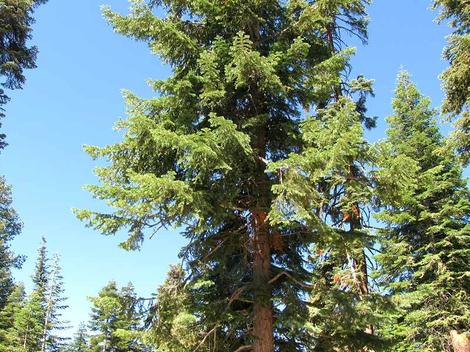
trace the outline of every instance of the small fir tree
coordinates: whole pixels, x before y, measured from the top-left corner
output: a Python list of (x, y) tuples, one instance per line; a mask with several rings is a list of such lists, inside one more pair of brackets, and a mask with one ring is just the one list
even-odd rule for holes
[(71, 343), (63, 349), (64, 351), (65, 352), (89, 352), (89, 347), (88, 340), (89, 342), (89, 337), (86, 326), (84, 323), (80, 323), (80, 324), (75, 334)]
[(115, 282), (111, 282), (98, 292), (98, 296), (89, 298), (92, 304), (92, 311), (89, 326), (92, 333), (90, 340), (90, 351), (95, 352), (140, 352), (144, 350), (144, 346), (141, 342), (143, 331), (141, 330), (142, 322), (141, 312), (139, 310), (138, 300), (131, 284), (119, 290)]
[(24, 305), (26, 297), (23, 284), (17, 284), (14, 288), (8, 298), (4, 308), (0, 312), (0, 352), (6, 352), (8, 351), (12, 341), (14, 332), (13, 330), (16, 318)]
[(44, 312), (41, 303), (42, 303), (40, 295), (35, 290), (30, 296), (29, 296), (24, 305), (18, 313), (15, 318), (14, 326), (9, 337), (9, 346), (7, 350), (9, 352), (37, 352), (41, 350), (43, 327), (43, 322)]
[[(181, 266), (172, 266), (167, 274), (167, 278), (164, 282), (158, 289), (155, 301), (152, 305), (147, 316), (147, 322), (148, 328), (145, 337), (145, 341), (150, 345), (154, 346), (158, 351), (167, 352), (184, 352), (197, 349), (200, 351), (210, 351), (213, 340), (213, 336), (209, 336), (201, 345), (200, 341), (204, 338), (205, 332), (204, 321), (200, 318), (200, 314), (203, 310), (202, 306), (202, 302), (198, 300), (198, 305), (194, 304), (196, 296), (188, 287), (185, 283), (187, 278), (186, 274)], [(224, 341), (218, 341), (218, 348), (222, 349), (224, 345)], [(203, 286), (200, 283), (196, 289)]]

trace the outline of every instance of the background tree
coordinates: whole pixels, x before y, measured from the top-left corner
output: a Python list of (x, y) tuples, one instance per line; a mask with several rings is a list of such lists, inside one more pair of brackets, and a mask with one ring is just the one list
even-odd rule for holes
[[(204, 319), (202, 315), (204, 301), (198, 300), (197, 295), (186, 284), (187, 275), (181, 266), (172, 266), (167, 274), (167, 278), (164, 282), (158, 289), (155, 301), (152, 305), (147, 316), (146, 320), (148, 327), (145, 336), (146, 343), (155, 347), (158, 351), (167, 352), (179, 352), (192, 351), (196, 349), (199, 351), (211, 351), (218, 342), (209, 337), (202, 345), (200, 340), (204, 338), (206, 329)], [(201, 281), (198, 286), (192, 288), (195, 290), (205, 285), (214, 285), (210, 282), (202, 283)], [(219, 342), (218, 348), (220, 351), (223, 347), (223, 342)]]
[[(2, 0), (0, 4), (0, 77), (2, 78), (0, 90), (0, 129), (1, 127), (1, 120), (4, 116), (4, 105), (9, 100), (4, 89), (16, 89), (21, 88), (25, 80), (23, 69), (34, 68), (38, 48), (29, 46), (28, 42), (31, 38), (31, 26), (34, 22), (33, 13), (37, 6), (46, 2), (48, 0)], [(19, 268), (23, 259), (10, 251), (9, 243), (21, 230), (21, 224), (16, 213), (12, 207), (11, 189), (6, 183), (4, 178), (0, 176), (0, 311), (4, 308), (7, 298), (10, 294), (13, 287), (13, 281), (11, 275), (11, 268)], [(5, 134), (0, 131), (0, 152), (5, 146)]]
[[(61, 319), (61, 311), (67, 307), (64, 303), (64, 292), (58, 257), (54, 258), (52, 266), (50, 266), (47, 254), (46, 242), (43, 237), (38, 253), (35, 270), (32, 279), (34, 285), (33, 290), (27, 300), (21, 299), (22, 286), (18, 287), (10, 296), (8, 303), (0, 313), (0, 319), (7, 326), (6, 335), (6, 346), (12, 346), (20, 351), (48, 352), (59, 351), (65, 339), (56, 334), (57, 330), (62, 330), (66, 327)], [(11, 352), (18, 351), (11, 347)]]
[(12, 352), (36, 352), (41, 350), (41, 344), (42, 340), (44, 311), (41, 305), (41, 298), (36, 291), (33, 291), (15, 317), (14, 326), (8, 337), (8, 347), (5, 351)]
[(0, 333), (2, 337), (0, 351), (14, 352), (18, 351), (25, 352), (52, 352), (59, 351), (65, 339), (55, 333), (66, 328), (61, 318), (61, 311), (67, 307), (64, 303), (64, 292), (58, 257), (54, 258), (52, 266), (50, 266), (47, 254), (46, 242), (43, 237), (38, 253), (35, 271), (32, 277), (34, 286), (31, 293), (26, 300), (23, 285), (17, 285), (10, 295), (5, 306), (0, 312)]
[[(406, 73), (400, 73), (393, 103), (394, 115), (388, 118), (389, 126), (387, 133), (387, 154), (384, 159), (406, 158), (415, 164), (411, 184), (401, 188), (401, 195), (397, 197), (383, 195), (380, 200), (385, 209), (378, 218), (388, 226), (380, 231), (382, 238), (381, 254), (377, 256), (382, 272), (381, 278), (386, 293), (391, 295), (399, 310), (388, 332), (398, 340), (392, 351), (452, 351), (451, 334), (469, 333), (470, 309), (468, 270), (470, 234), (470, 195), (456, 156), (444, 147), (445, 141), (439, 132), (435, 119), (436, 111), (430, 108), (430, 101), (421, 95)], [(393, 168), (384, 168), (378, 171), (389, 175), (393, 174)], [(461, 351), (454, 346), (454, 351)]]
[[(174, 70), (170, 79), (151, 83), (159, 96), (145, 101), (127, 92), (129, 118), (119, 124), (128, 131), (122, 143), (102, 148), (88, 147), (91, 156), (107, 158), (112, 164), (97, 171), (103, 184), (89, 189), (99, 198), (107, 200), (116, 210), (111, 214), (82, 211), (77, 215), (106, 234), (113, 234), (122, 228), (129, 228), (129, 239), (122, 246), (133, 250), (140, 245), (146, 232), (167, 226), (180, 226), (191, 243), (180, 253), (188, 265), (190, 286), (203, 282), (208, 284), (199, 289), (206, 334), (204, 338), (214, 339), (227, 350), (253, 350), (257, 352), (306, 350), (312, 335), (306, 324), (309, 318), (307, 295), (312, 277), (307, 253), (312, 243), (330, 235), (316, 211), (321, 207), (320, 203), (310, 203), (296, 219), (289, 211), (295, 209), (289, 199), (296, 191), (313, 191), (318, 184), (302, 187), (308, 180), (286, 171), (281, 162), (291, 154), (302, 153), (307, 137), (301, 126), (306, 111), (317, 110), (316, 118), (338, 98), (336, 93), (351, 52), (336, 52), (331, 48), (332, 18), (345, 16), (345, 26), (356, 34), (365, 1), (236, 1), (210, 3), (201, 0), (133, 2), (130, 16), (121, 16), (105, 8), (105, 14), (117, 31), (148, 43)], [(363, 81), (355, 86), (359, 96), (371, 87)], [(164, 18), (156, 17), (153, 12), (160, 4), (166, 11)], [(336, 104), (357, 110), (358, 104), (344, 101)], [(315, 193), (298, 194), (306, 200)], [(285, 189), (286, 201), (282, 199), (281, 189)], [(290, 179), (290, 189), (282, 186)], [(325, 15), (324, 8), (334, 9)], [(276, 161), (279, 168), (270, 167)]]
[(66, 299), (64, 295), (63, 280), (59, 260), (59, 256), (55, 255), (50, 270), (44, 269), (49, 272), (49, 276), (47, 279), (46, 291), (44, 293), (44, 300), (43, 304), (44, 310), (43, 331), (42, 336), (41, 352), (52, 351), (58, 351), (62, 346), (64, 344), (65, 338), (57, 334), (59, 332), (67, 328), (67, 322), (62, 320), (62, 311), (68, 307), (64, 303)]
[(48, 285), (49, 285), (50, 269), (48, 254), (47, 249), (47, 242), (45, 238), (46, 237), (42, 237), (40, 247), (39, 247), (36, 261), (35, 266), (35, 270), (32, 276), (32, 279), (34, 287), (33, 288), (38, 294), (41, 298), (42, 301), (45, 301), (45, 297)]
[[(327, 1), (315, 1), (325, 24), (325, 38), (333, 57), (322, 64), (325, 72), (330, 72), (329, 76), (323, 78), (329, 81), (320, 92), (323, 100), (318, 111), (302, 123), (304, 146), (302, 151), (283, 161), (278, 162), (278, 171), (285, 170), (284, 186), (279, 188), (281, 197), (277, 199), (282, 205), (292, 206), (294, 212), (315, 213), (323, 224), (321, 232), (330, 234), (315, 241), (309, 254), (313, 269), (313, 288), (310, 294), (310, 324), (316, 342), (309, 350), (359, 350), (366, 347), (377, 349), (383, 342), (374, 335), (374, 322), (380, 321), (378, 312), (380, 300), (378, 294), (372, 294), (369, 285), (370, 256), (375, 240), (367, 228), (372, 194), (371, 181), (366, 170), (372, 165), (368, 145), (363, 136), (363, 127), (370, 128), (375, 127), (375, 118), (367, 116), (366, 97), (372, 94), (372, 81), (360, 76), (352, 81), (348, 76), (348, 58), (355, 51), (347, 48), (343, 38), (343, 32), (355, 35), (365, 43), (367, 39), (367, 28), (368, 20), (366, 12), (367, 1)], [(301, 199), (301, 195), (316, 194), (311, 200)], [(289, 194), (287, 189), (296, 190), (296, 194)], [(379, 308), (384, 309), (383, 303)]]
[(460, 154), (464, 162), (468, 163), (470, 159), (470, 49), (470, 3), (466, 0), (433, 0), (434, 7), (441, 11), (437, 21), (441, 22), (447, 20), (454, 31), (448, 38), (448, 44), (444, 52), (444, 57), (448, 60), (450, 64), (449, 68), (442, 73), (441, 77), (446, 95), (442, 108), (443, 112), (453, 117), (459, 116), (456, 122), (456, 130), (453, 136), (452, 144)]
[[(36, 67), (35, 63), (38, 51), (35, 46), (29, 46), (29, 41), (32, 37), (32, 29), (31, 27), (34, 22), (33, 14), (38, 5), (43, 4), (48, 0), (3, 0), (0, 4), (0, 75), (3, 79), (0, 90), (0, 119), (4, 116), (3, 111), (3, 106), (9, 99), (4, 89), (21, 89), (25, 81), (24, 69), (30, 69)], [(0, 151), (5, 145), (5, 134), (0, 134)]]
[[(368, 248), (373, 248), (376, 240), (368, 230), (368, 216), (373, 195), (372, 185), (367, 170), (371, 165), (370, 147), (363, 137), (360, 114), (356, 110), (356, 106), (350, 98), (343, 96), (335, 103), (304, 122), (303, 126), (306, 146), (303, 151), (272, 166), (288, 170), (282, 186), (278, 190), (279, 212), (282, 220), (294, 221), (295, 217), (303, 216), (306, 221), (314, 221), (310, 209), (316, 209), (318, 218), (323, 222), (321, 230), (323, 235), (312, 247), (310, 254), (313, 267), (313, 288), (310, 294), (310, 309), (312, 332), (315, 336), (315, 345), (310, 349), (321, 351), (327, 350), (360, 351), (367, 348), (377, 350), (383, 344), (378, 337), (374, 335), (374, 327), (380, 320), (380, 312), (384, 307), (378, 294), (372, 292), (369, 286), (369, 273), (370, 253), (366, 252)], [(286, 203), (291, 205), (293, 209), (291, 215), (282, 210)], [(289, 189), (297, 190), (295, 193), (287, 193)]]
[[(4, 110), (3, 106), (9, 100), (4, 89), (21, 89), (25, 79), (23, 69), (34, 68), (38, 48), (29, 46), (28, 42), (31, 38), (31, 26), (34, 22), (33, 14), (36, 7), (48, 0), (2, 0), (0, 4), (0, 75), (2, 79), (0, 91), (0, 129), (1, 127), (1, 120), (4, 116)], [(6, 183), (4, 178), (0, 176), (0, 312), (4, 307), (13, 287), (13, 281), (11, 275), (11, 268), (19, 268), (23, 259), (10, 251), (9, 243), (21, 230), (21, 224), (16, 213), (12, 207), (11, 189)], [(0, 130), (0, 152), (5, 146), (5, 136)]]
[(9, 350), (10, 344), (12, 340), (13, 331), (15, 320), (25, 303), (26, 296), (23, 285), (19, 284), (15, 286), (10, 294), (4, 307), (0, 312), (0, 351), (5, 352)]
[(84, 323), (80, 323), (76, 333), (75, 334), (71, 343), (62, 350), (65, 352), (89, 352), (89, 346), (88, 342), (89, 338), (86, 326)]
[(93, 306), (89, 326), (92, 333), (90, 340), (90, 350), (98, 352), (140, 352), (144, 351), (144, 347), (141, 341), (143, 333), (141, 329), (142, 323), (142, 317), (139, 309), (138, 302), (131, 284), (119, 290), (115, 282), (110, 282), (99, 292), (98, 296), (89, 298)]
[(12, 207), (11, 189), (6, 183), (4, 178), (0, 176), (0, 311), (4, 308), (8, 298), (14, 286), (11, 271), (12, 268), (19, 268), (23, 262), (23, 258), (14, 254), (10, 249), (10, 242), (20, 233), (22, 226), (17, 214)]

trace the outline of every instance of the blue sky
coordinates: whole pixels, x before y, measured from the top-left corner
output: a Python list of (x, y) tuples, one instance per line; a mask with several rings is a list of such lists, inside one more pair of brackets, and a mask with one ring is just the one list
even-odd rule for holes
[[(0, 172), (13, 187), (14, 204), (24, 223), (23, 233), (13, 243), (14, 250), (29, 257), (22, 270), (14, 274), (29, 287), (37, 248), (43, 235), (47, 237), (50, 253), (61, 254), (69, 307), (64, 316), (74, 325), (88, 319), (89, 307), (86, 297), (94, 294), (112, 278), (122, 285), (132, 280), (139, 295), (149, 296), (163, 279), (169, 264), (178, 261), (177, 254), (184, 241), (175, 231), (162, 233), (146, 243), (141, 252), (125, 252), (116, 246), (122, 238), (102, 236), (83, 226), (70, 211), (73, 207), (99, 209), (104, 208), (82, 189), (83, 185), (96, 182), (92, 172), (96, 164), (81, 150), (84, 144), (105, 145), (119, 140), (119, 135), (111, 129), (118, 118), (124, 117), (124, 107), (121, 97), (121, 89), (128, 89), (143, 96), (150, 96), (151, 92), (144, 82), (150, 78), (165, 78), (170, 72), (156, 57), (150, 54), (145, 44), (135, 42), (114, 33), (101, 17), (100, 6), (104, 2), (120, 12), (126, 12), (129, 4), (124, 0), (91, 0), (69, 1), (51, 0), (37, 11), (37, 22), (34, 27), (34, 42), (39, 48), (38, 68), (27, 72), (27, 82), (24, 89), (11, 94), (12, 100), (8, 105), (4, 126), (10, 146), (0, 155)], [(424, 94), (429, 95), (436, 106), (441, 102), (442, 96), (438, 75), (447, 65), (440, 57), (448, 30), (445, 25), (439, 26), (432, 21), (436, 14), (429, 9), (430, 0), (376, 0), (369, 10), (371, 19), (369, 45), (365, 47), (359, 45), (357, 54), (353, 61), (354, 72), (375, 79), (376, 97), (368, 102), (370, 113), (379, 117), (379, 127), (368, 136), (372, 141), (383, 136), (385, 118), (390, 112), (390, 104), (397, 72), (402, 66), (409, 70)]]

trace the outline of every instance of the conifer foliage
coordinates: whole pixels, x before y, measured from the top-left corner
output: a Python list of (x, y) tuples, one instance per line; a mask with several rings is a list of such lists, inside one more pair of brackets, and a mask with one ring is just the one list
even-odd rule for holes
[(44, 311), (44, 316), (42, 337), (41, 352), (52, 351), (56, 351), (63, 345), (64, 339), (57, 333), (59, 332), (67, 327), (67, 322), (63, 321), (62, 316), (62, 311), (68, 307), (65, 303), (66, 299), (64, 295), (63, 278), (61, 273), (60, 260), (58, 255), (55, 255), (52, 260), (52, 264), (50, 268), (49, 276), (46, 289), (43, 295), (44, 301), (43, 307)]
[(441, 76), (446, 94), (442, 109), (446, 113), (451, 115), (451, 117), (459, 117), (456, 121), (456, 130), (453, 137), (452, 143), (460, 153), (463, 161), (467, 164), (470, 160), (470, 54), (470, 2), (466, 0), (434, 0), (434, 7), (441, 11), (438, 20), (441, 22), (447, 20), (454, 31), (448, 38), (448, 44), (444, 52), (444, 57), (448, 60), (450, 64), (449, 68), (445, 70)]
[(126, 286), (119, 289), (115, 282), (110, 282), (101, 290), (96, 297), (91, 297), (92, 309), (89, 325), (91, 334), (90, 341), (90, 352), (145, 352), (147, 350), (142, 342), (143, 334), (142, 328), (143, 318), (140, 302), (135, 293), (131, 283)]
[[(110, 165), (96, 170), (103, 183), (88, 188), (98, 198), (108, 201), (116, 209), (112, 214), (78, 211), (79, 217), (106, 234), (113, 234), (123, 228), (129, 229), (129, 239), (121, 245), (127, 249), (139, 248), (146, 233), (167, 226), (180, 226), (191, 243), (181, 253), (189, 267), (191, 284), (199, 288), (202, 301), (206, 306), (203, 317), (206, 330), (199, 338), (200, 342), (219, 341), (215, 350), (292, 351), (307, 349), (312, 333), (305, 325), (309, 318), (308, 304), (305, 300), (313, 275), (308, 269), (307, 254), (313, 242), (343, 241), (337, 229), (330, 230), (318, 213), (322, 209), (321, 182), (336, 165), (321, 164), (322, 175), (308, 173), (319, 157), (304, 152), (317, 133), (329, 133), (322, 123), (348, 126), (360, 147), (362, 101), (338, 97), (338, 89), (346, 85), (359, 96), (364, 96), (371, 86), (363, 79), (349, 81), (344, 76), (352, 50), (337, 51), (334, 44), (343, 42), (340, 28), (360, 36), (364, 35), (364, 7), (367, 1), (353, 0), (324, 1), (234, 0), (212, 2), (203, 0), (133, 1), (130, 15), (122, 16), (105, 7), (104, 13), (117, 32), (147, 42), (152, 50), (173, 68), (173, 75), (166, 80), (150, 82), (158, 95), (148, 101), (126, 92), (129, 117), (118, 124), (128, 132), (121, 143), (102, 148), (87, 147), (93, 157), (102, 157), (110, 161)], [(351, 186), (351, 194), (339, 206), (345, 212), (367, 196), (353, 193)], [(323, 135), (326, 145), (319, 147), (342, 155), (346, 148)], [(352, 161), (343, 155), (336, 166), (345, 172)], [(162, 7), (166, 15), (160, 17), (153, 12)], [(334, 21), (343, 21), (341, 26), (335, 27)], [(361, 152), (359, 147), (352, 157)]]
[(64, 348), (64, 352), (89, 352), (89, 346), (88, 339), (89, 337), (86, 326), (84, 323), (80, 323), (80, 324), (74, 336), (72, 341), (69, 345)]
[(45, 239), (43, 238), (42, 243), (38, 251), (38, 257), (36, 263), (36, 268), (32, 278), (34, 286), (32, 292), (26, 296), (22, 285), (16, 285), (9, 296), (5, 306), (0, 312), (0, 325), (1, 333), (0, 351), (5, 352), (52, 352), (59, 351), (64, 342), (64, 338), (59, 336), (57, 332), (65, 328), (66, 324), (61, 318), (62, 311), (67, 307), (64, 303), (65, 299), (61, 273), (58, 257), (54, 258), (52, 267), (49, 263)]
[[(367, 141), (366, 130), (375, 127), (375, 119), (367, 115), (366, 99), (373, 95), (372, 80), (351, 75), (350, 61), (355, 52), (346, 41), (352, 36), (366, 44), (369, 0), (131, 0), (130, 14), (123, 16), (104, 6), (103, 13), (116, 32), (148, 44), (150, 50), (173, 69), (168, 79), (148, 82), (156, 95), (147, 100), (125, 91), (127, 117), (116, 126), (124, 132), (121, 142), (103, 147), (85, 147), (92, 158), (105, 160), (96, 172), (101, 183), (87, 187), (94, 196), (110, 205), (110, 211), (75, 210), (79, 219), (108, 236), (127, 230), (127, 237), (120, 247), (134, 251), (162, 228), (178, 228), (188, 240), (180, 252), (181, 265), (172, 266), (154, 298), (139, 298), (131, 284), (121, 287), (111, 281), (89, 300), (92, 306), (89, 324), (81, 324), (71, 342), (61, 336), (67, 325), (61, 314), (67, 308), (59, 257), (50, 257), (44, 238), (39, 249), (30, 293), (12, 279), (11, 269), (20, 267), (24, 258), (14, 255), (9, 246), (22, 227), (12, 206), (11, 189), (0, 178), (0, 352), (192, 352), (421, 351), (470, 352), (470, 193), (461, 165), (469, 161), (470, 7), (469, 0), (433, 0), (442, 21), (448, 21), (454, 30), (444, 54), (451, 66), (441, 75), (446, 94), (441, 111), (457, 121), (454, 135), (445, 139), (436, 124), (440, 116), (403, 71), (399, 76), (385, 140), (372, 144)], [(0, 0), (0, 107), (8, 101), (5, 90), (22, 88), (25, 69), (35, 67), (37, 48), (28, 46), (35, 8), (48, 0)], [(4, 136), (0, 134), (0, 151), (5, 145)]]
[(147, 329), (145, 336), (145, 341), (148, 345), (156, 347), (158, 351), (167, 352), (184, 352), (190, 350), (210, 351), (218, 343), (212, 339), (217, 335), (208, 336), (209, 340), (207, 344), (201, 343), (200, 338), (203, 334), (205, 330), (205, 323), (198, 318), (202, 315), (206, 314), (204, 306), (199, 298), (198, 291), (202, 288), (207, 285), (213, 286), (212, 282), (199, 282), (196, 286), (190, 287), (185, 283), (187, 278), (186, 274), (181, 266), (172, 266), (169, 271), (166, 279), (157, 291), (156, 297), (146, 317)]
[[(32, 33), (31, 27), (34, 22), (33, 13), (38, 5), (43, 4), (48, 0), (1, 0), (0, 5), (0, 122), (0, 153), (6, 145), (5, 135), (1, 130), (1, 121), (4, 116), (4, 106), (9, 99), (5, 91), (7, 89), (21, 89), (25, 81), (24, 69), (34, 68), (38, 49), (27, 42), (31, 39)], [(0, 176), (0, 311), (4, 308), (8, 297), (13, 289), (13, 279), (11, 275), (11, 269), (21, 267), (22, 258), (14, 254), (10, 249), (10, 241), (20, 233), (22, 225), (12, 205), (11, 187), (6, 182), (4, 178)]]
[[(3, 116), (3, 106), (9, 99), (4, 89), (21, 89), (25, 81), (24, 70), (37, 67), (35, 63), (38, 50), (35, 46), (29, 46), (28, 42), (32, 36), (32, 29), (31, 27), (34, 22), (33, 12), (40, 4), (44, 4), (48, 0), (2, 0), (0, 3), (0, 75), (2, 79), (0, 91), (0, 120)], [(5, 134), (0, 134), (0, 151), (5, 145)]]
[[(451, 334), (464, 334), (470, 332), (470, 285), (468, 266), (470, 259), (470, 195), (456, 156), (445, 147), (445, 141), (438, 129), (436, 122), (437, 112), (430, 108), (430, 101), (421, 95), (406, 73), (400, 73), (393, 103), (394, 114), (388, 118), (389, 126), (386, 142), (389, 154), (383, 159), (406, 159), (412, 173), (407, 186), (399, 187), (396, 197), (381, 197), (381, 204), (386, 209), (377, 216), (387, 225), (381, 232), (381, 253), (377, 258), (381, 266), (384, 289), (396, 303), (398, 311), (389, 328), (392, 335), (398, 341), (391, 350), (396, 351), (451, 351)], [(385, 166), (379, 171), (389, 175), (392, 171)]]
[(4, 351), (21, 352), (34, 352), (41, 351), (42, 345), (44, 314), (41, 298), (37, 291), (33, 291), (24, 302), (22, 307), (15, 317), (14, 324), (9, 337), (6, 343), (7, 347)]
[(7, 299), (13, 288), (13, 278), (11, 273), (11, 269), (20, 267), (22, 263), (23, 258), (14, 254), (10, 248), (10, 243), (21, 231), (22, 225), (15, 210), (13, 209), (12, 204), (11, 189), (9, 185), (7, 185), (4, 178), (0, 176), (0, 310), (5, 306)]
[(41, 237), (41, 244), (39, 248), (35, 265), (35, 270), (32, 276), (32, 280), (34, 285), (34, 289), (40, 296), (45, 296), (47, 288), (49, 282), (50, 270), (49, 260), (47, 250), (47, 243), (45, 237)]

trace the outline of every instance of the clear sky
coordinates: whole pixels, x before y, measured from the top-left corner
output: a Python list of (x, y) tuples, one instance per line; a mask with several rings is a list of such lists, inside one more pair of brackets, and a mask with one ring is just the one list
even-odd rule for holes
[[(27, 72), (27, 81), (24, 90), (13, 92), (4, 125), (9, 145), (0, 156), (0, 174), (5, 174), (9, 183), (13, 186), (14, 204), (24, 223), (24, 231), (13, 243), (14, 250), (28, 257), (23, 269), (14, 274), (30, 288), (30, 277), (41, 236), (46, 236), (50, 253), (60, 253), (69, 307), (64, 316), (74, 325), (88, 319), (89, 305), (86, 297), (97, 293), (112, 278), (122, 285), (132, 280), (139, 295), (149, 296), (162, 281), (169, 264), (178, 261), (177, 254), (184, 241), (175, 231), (161, 234), (145, 244), (141, 252), (125, 252), (116, 246), (122, 238), (102, 236), (83, 226), (70, 211), (72, 207), (102, 209), (103, 205), (92, 199), (81, 187), (97, 181), (91, 172), (96, 165), (81, 149), (84, 144), (104, 145), (119, 140), (119, 135), (111, 129), (117, 119), (124, 116), (124, 107), (121, 97), (121, 89), (129, 89), (142, 96), (150, 96), (151, 92), (144, 82), (150, 78), (164, 78), (170, 73), (143, 43), (137, 43), (114, 33), (101, 17), (100, 6), (104, 1), (120, 12), (126, 12), (129, 4), (124, 0), (82, 0), (78, 1), (51, 0), (36, 12), (37, 22), (34, 27), (34, 42), (39, 48), (38, 68)], [(385, 116), (389, 115), (396, 74), (402, 66), (410, 71), (417, 84), (437, 107), (443, 97), (437, 75), (448, 65), (440, 58), (448, 29), (445, 25), (439, 26), (432, 21), (437, 14), (429, 10), (430, 0), (376, 0), (369, 10), (371, 19), (369, 45), (365, 47), (359, 45), (357, 54), (353, 61), (354, 72), (375, 79), (376, 97), (369, 102), (370, 113), (379, 117), (379, 127), (369, 135), (374, 140), (383, 136)]]

